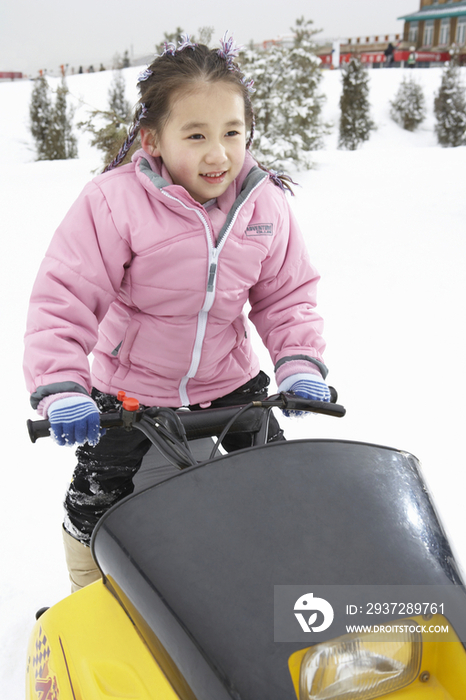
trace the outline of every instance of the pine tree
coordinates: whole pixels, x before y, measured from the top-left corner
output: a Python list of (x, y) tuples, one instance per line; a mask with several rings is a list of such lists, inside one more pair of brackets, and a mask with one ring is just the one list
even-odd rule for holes
[(279, 91), (280, 68), (284, 64), (285, 56), (285, 48), (275, 45), (266, 51), (258, 50), (254, 47), (250, 48), (242, 55), (241, 66), (244, 73), (254, 81), (254, 92), (252, 100), (255, 117), (255, 138), (253, 144), (254, 155), (267, 166), (281, 168), (281, 161), (285, 154), (288, 144), (282, 144), (283, 136), (279, 122), (278, 112), (280, 108), (281, 98)]
[[(126, 87), (124, 77), (121, 70), (114, 70), (112, 82), (109, 88), (108, 97), (109, 109), (105, 111), (101, 110), (93, 110), (86, 122), (82, 122), (77, 126), (92, 134), (90, 144), (103, 152), (103, 161), (105, 166), (112, 161), (127, 136), (128, 130), (131, 123), (131, 106), (124, 96)], [(134, 152), (140, 145), (138, 140), (132, 147), (124, 159), (123, 163), (129, 162)], [(96, 120), (100, 121), (101, 126), (96, 126)]]
[(359, 58), (352, 57), (348, 63), (342, 66), (343, 91), (340, 100), (340, 111), (339, 138), (338, 147), (343, 149), (354, 150), (363, 142), (369, 139), (370, 131), (376, 127), (370, 116), (370, 104), (368, 99), (369, 91), (369, 75)]
[(126, 100), (125, 95), (126, 86), (124, 77), (121, 70), (116, 70), (113, 74), (112, 82), (109, 88), (108, 95), (109, 106), (111, 111), (115, 113), (115, 115), (125, 123), (129, 123), (131, 119), (131, 104)]
[(57, 89), (55, 103), (52, 112), (52, 119), (51, 128), (49, 134), (49, 160), (66, 159), (77, 158), (77, 140), (73, 133), (73, 126), (72, 122), (74, 115), (74, 109), (67, 106), (67, 98), (69, 91), (63, 76), (61, 84)]
[(125, 50), (122, 63), (122, 67), (125, 68), (129, 68), (131, 64), (130, 61), (128, 50)]
[(196, 41), (197, 43), (209, 46), (213, 36), (215, 29), (213, 26), (203, 26), (198, 29), (198, 38), (194, 37), (193, 41)]
[(251, 48), (245, 51), (242, 57), (241, 64), (245, 73), (254, 80), (253, 104), (256, 118), (256, 136), (253, 146), (254, 155), (265, 165), (278, 170), (291, 167), (312, 168), (311, 152), (321, 146), (325, 127), (321, 121), (321, 110), (324, 97), (317, 92), (322, 77), (316, 52), (317, 47), (313, 36), (318, 32), (312, 28), (312, 21), (299, 18), (292, 29), (294, 36), (293, 46), (274, 45), (271, 49), (263, 51)]
[(55, 104), (52, 101), (50, 88), (45, 77), (41, 76), (36, 81), (31, 95), (30, 114), (30, 129), (36, 144), (37, 160), (57, 160), (77, 158), (77, 141), (73, 133), (73, 123), (74, 110), (67, 107), (67, 97), (69, 93), (64, 76), (56, 92)]
[(390, 102), (391, 107), (390, 114), (393, 120), (400, 124), (406, 130), (414, 132), (426, 117), (425, 98), (421, 86), (411, 77), (408, 79), (404, 77), (395, 96), (394, 100)]
[(31, 133), (34, 139), (36, 148), (37, 160), (47, 160), (48, 139), (52, 120), (52, 103), (50, 95), (50, 90), (46, 78), (42, 75), (35, 80), (31, 95), (31, 100), (29, 109)]
[(445, 147), (449, 146), (456, 147), (466, 144), (466, 102), (465, 89), (461, 81), (459, 68), (455, 60), (451, 60), (443, 72), (440, 87), (434, 101), (434, 112), (436, 119), (435, 130), (439, 144)]
[(317, 47), (313, 38), (317, 31), (311, 28), (312, 20), (305, 21), (303, 17), (296, 21), (294, 29), (295, 36), (294, 45), (287, 54), (286, 69), (287, 75), (282, 74), (282, 93), (285, 97), (281, 110), (283, 122), (283, 130), (295, 145), (293, 161), (309, 167), (311, 163), (308, 153), (322, 146), (323, 127), (320, 118), (324, 96), (316, 92), (323, 77), (320, 68), (320, 59), (316, 56)]
[(123, 70), (123, 58), (122, 58), (120, 53), (116, 52), (113, 57), (112, 62), (112, 70), (119, 71)]

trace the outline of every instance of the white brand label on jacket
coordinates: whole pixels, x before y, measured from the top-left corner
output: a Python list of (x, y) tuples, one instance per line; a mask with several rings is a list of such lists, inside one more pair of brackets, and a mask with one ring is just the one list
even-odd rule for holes
[(264, 223), (262, 224), (256, 224), (248, 226), (244, 234), (249, 237), (256, 236), (273, 236), (273, 224), (269, 223)]

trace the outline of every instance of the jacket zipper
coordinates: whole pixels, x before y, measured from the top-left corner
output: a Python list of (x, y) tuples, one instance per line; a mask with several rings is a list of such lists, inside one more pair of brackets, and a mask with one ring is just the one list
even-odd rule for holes
[(179, 394), (182, 406), (188, 406), (190, 403), (187, 391), (187, 384), (189, 380), (195, 376), (199, 366), (202, 352), (202, 348), (207, 325), (208, 315), (215, 299), (215, 290), (219, 255), (237, 218), (239, 212), (243, 207), (257, 187), (263, 183), (263, 178), (251, 189), (246, 198), (238, 207), (234, 215), (227, 228), (214, 246), (212, 233), (206, 219), (200, 211), (194, 208), (188, 206), (178, 199), (167, 192), (163, 189), (160, 190), (165, 196), (179, 203), (186, 209), (194, 212), (200, 219), (204, 226), (207, 240), (209, 255), (208, 277), (207, 281), (206, 294), (202, 308), (198, 314), (198, 324), (196, 332), (196, 336), (190, 366), (187, 373), (181, 380), (179, 388)]

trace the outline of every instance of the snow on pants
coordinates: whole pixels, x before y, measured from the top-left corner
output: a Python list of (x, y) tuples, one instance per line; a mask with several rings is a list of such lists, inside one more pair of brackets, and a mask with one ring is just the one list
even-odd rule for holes
[[(75, 538), (88, 545), (94, 529), (99, 519), (116, 503), (133, 492), (134, 488), (133, 479), (152, 444), (149, 439), (137, 430), (128, 431), (123, 428), (113, 428), (106, 431), (96, 446), (91, 446), (87, 443), (77, 448), (76, 453), (78, 462), (74, 472), (72, 481), (65, 497), (65, 529)], [(263, 371), (233, 392), (212, 402), (211, 407), (220, 407), (243, 404), (266, 397), (269, 378)], [(225, 450), (230, 452), (250, 446), (252, 442), (251, 434), (237, 433), (226, 436), (222, 443)], [(101, 412), (115, 410), (119, 405), (115, 396), (93, 389), (92, 396)], [(275, 417), (271, 413), (268, 432), (268, 442), (285, 439), (283, 433)], [(192, 405), (190, 410), (201, 410), (200, 405)]]

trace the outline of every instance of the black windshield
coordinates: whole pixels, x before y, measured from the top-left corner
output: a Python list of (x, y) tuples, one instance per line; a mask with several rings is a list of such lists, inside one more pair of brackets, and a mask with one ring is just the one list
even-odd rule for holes
[[(120, 592), (123, 601), (147, 626), (143, 634), (155, 638), (199, 700), (219, 700), (231, 697), (247, 700), (296, 700), (288, 668), (288, 657), (306, 644), (274, 641), (274, 586), (304, 584), (441, 584), (460, 581), (455, 563), (424, 486), (414, 457), (408, 454), (376, 446), (341, 441), (305, 440), (272, 444), (232, 454), (185, 471), (124, 501), (109, 512), (100, 523), (93, 545), (98, 564)], [(407, 502), (420, 516), (406, 520)]]

